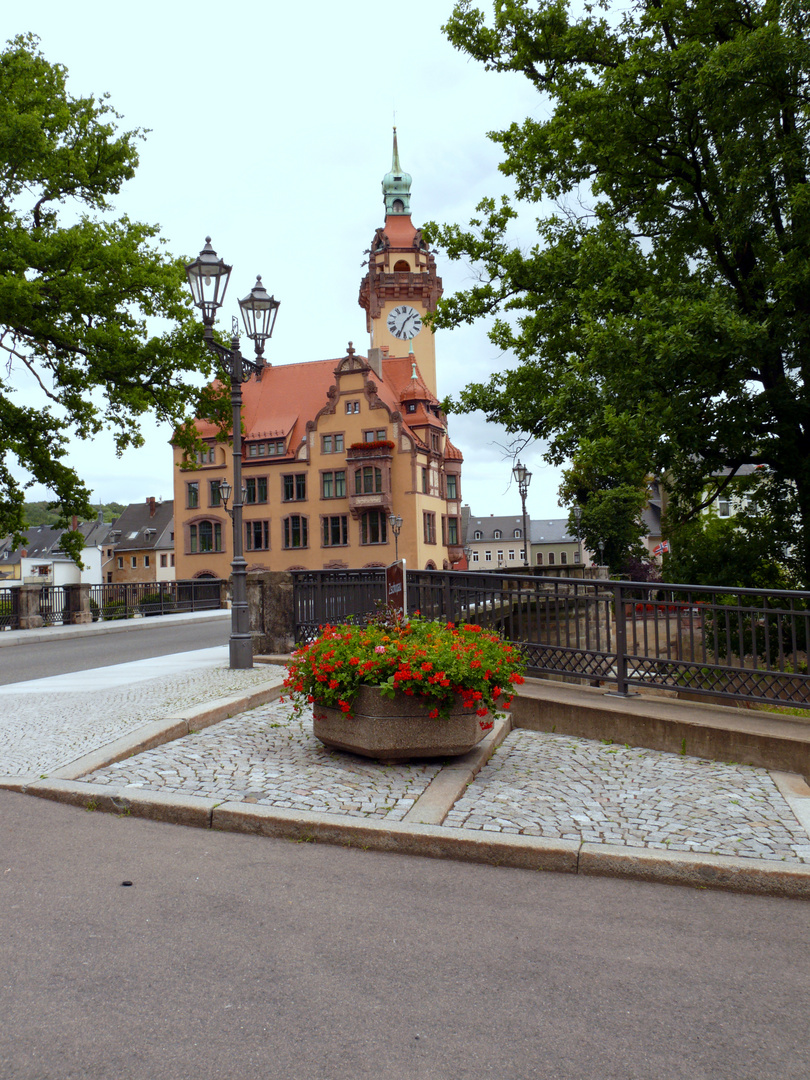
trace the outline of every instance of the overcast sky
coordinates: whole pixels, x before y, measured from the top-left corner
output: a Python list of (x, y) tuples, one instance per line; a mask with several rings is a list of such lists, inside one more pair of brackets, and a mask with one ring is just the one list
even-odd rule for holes
[[(267, 358), (276, 364), (343, 356), (349, 339), (364, 354), (368, 344), (364, 313), (357, 302), (364, 252), (384, 218), (380, 183), (391, 162), (391, 128), (396, 121), (402, 167), (412, 174), (412, 218), (417, 226), (427, 220), (466, 223), (480, 198), (510, 190), (497, 168), (500, 155), (485, 133), (542, 111), (543, 103), (522, 78), (488, 73), (453, 50), (439, 29), (452, 8), (451, 0), (412, 0), (402, 5), (373, 0), (219, 3), (145, 0), (133, 5), (41, 0), (24, 14), (22, 4), (4, 11), (5, 40), (28, 30), (39, 35), (44, 56), (67, 67), (73, 96), (108, 93), (126, 128), (150, 128), (136, 178), (124, 187), (116, 208), (137, 220), (159, 223), (173, 253), (194, 258), (209, 233), (218, 253), (234, 266), (224, 312), (225, 327), (258, 275), (282, 303)], [(137, 502), (149, 496), (173, 497), (168, 428), (146, 427), (146, 447), (116, 460), (110, 443), (74, 444), (73, 460), (99, 501)], [(450, 417), (450, 434), (465, 456), (462, 494), (475, 515), (520, 513), (520, 502), (504, 448), (508, 436), (478, 416)], [(437, 366), (440, 398), (510, 363), (488, 340), (483, 325), (437, 335)], [(541, 446), (532, 443), (520, 456), (533, 472), (527, 508), (532, 517), (563, 516), (557, 504), (558, 471), (543, 463)], [(446, 295), (472, 281), (471, 269), (438, 257)], [(531, 215), (519, 238), (526, 247), (532, 243)], [(45, 490), (33, 488), (28, 498), (46, 498)]]

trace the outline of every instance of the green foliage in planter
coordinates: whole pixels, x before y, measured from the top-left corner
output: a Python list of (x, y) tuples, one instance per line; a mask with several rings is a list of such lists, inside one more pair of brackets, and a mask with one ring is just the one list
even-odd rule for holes
[(143, 595), (138, 604), (139, 610), (143, 616), (151, 616), (163, 614), (176, 611), (177, 607), (170, 593), (151, 592)]
[(526, 664), (518, 649), (498, 635), (473, 624), (455, 624), (421, 619), (418, 614), (406, 623), (388, 614), (364, 627), (350, 625), (326, 626), (318, 638), (292, 655), (285, 684), (299, 712), (312, 701), (351, 714), (352, 702), (360, 685), (379, 686), (384, 696), (393, 698), (397, 692), (425, 699), (431, 717), (447, 717), (458, 695), (466, 708), (473, 709), (480, 715), (502, 711), (511, 703), (514, 685), (522, 683)]
[(102, 618), (107, 620), (126, 619), (129, 615), (126, 603), (124, 601), (104, 605), (101, 611)]

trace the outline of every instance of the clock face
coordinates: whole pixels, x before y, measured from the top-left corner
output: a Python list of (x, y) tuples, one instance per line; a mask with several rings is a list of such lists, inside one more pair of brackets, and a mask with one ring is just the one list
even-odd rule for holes
[(402, 305), (392, 309), (387, 318), (387, 325), (390, 332), (398, 339), (410, 339), (414, 337), (420, 332), (422, 325), (421, 315), (414, 307)]

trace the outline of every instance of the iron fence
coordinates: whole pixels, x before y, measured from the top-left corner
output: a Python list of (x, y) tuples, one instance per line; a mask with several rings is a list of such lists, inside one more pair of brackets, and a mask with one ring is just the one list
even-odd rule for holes
[[(479, 572), (407, 571), (408, 608), (432, 618), (478, 623), (496, 630), (522, 647), (532, 675), (560, 677), (597, 684), (623, 696), (649, 686), (689, 695), (810, 708), (810, 676), (808, 672), (808, 642), (810, 638), (810, 592), (784, 592), (603, 580), (584, 580)], [(350, 618), (361, 622), (384, 598), (384, 570), (296, 572), (294, 576), (297, 642), (310, 639), (321, 625)]]
[(64, 586), (44, 586), (41, 591), (40, 598), (40, 612), (44, 625), (49, 626), (57, 625), (69, 620), (69, 614), (66, 607), (67, 600)]
[(310, 640), (317, 635), (319, 627), (349, 620), (362, 623), (385, 599), (385, 583), (384, 570), (294, 571), (295, 641), (300, 642)]
[(145, 617), (216, 608), (220, 607), (221, 579), (195, 579), (186, 581), (148, 582), (95, 585), (90, 587), (90, 609), (94, 620), (117, 620), (141, 616)]
[(19, 625), (19, 595), (16, 588), (0, 588), (0, 630), (10, 630), (17, 629)]

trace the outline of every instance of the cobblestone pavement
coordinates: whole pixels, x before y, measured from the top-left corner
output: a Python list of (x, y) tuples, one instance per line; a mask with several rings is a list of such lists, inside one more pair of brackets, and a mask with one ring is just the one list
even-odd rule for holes
[(343, 814), (356, 817), (401, 820), (440, 769), (441, 762), (386, 766), (358, 756), (329, 750), (313, 736), (311, 710), (299, 719), (293, 718), (290, 705), (274, 702), (98, 771), (84, 778), (95, 783), (249, 802), (278, 808)]
[[(688, 851), (810, 863), (810, 840), (766, 770), (518, 729), (512, 733), (447, 815), (443, 826), (677, 851)], [(355, 756), (328, 750), (313, 737), (311, 712), (295, 720), (288, 705), (275, 702), (86, 776), (91, 782), (173, 793), (203, 795), (282, 808), (401, 820), (440, 769), (436, 762), (386, 766)]]
[[(226, 658), (219, 667), (210, 667), (154, 678), (101, 690), (97, 688), (56, 692), (57, 682), (53, 680), (54, 690), (39, 693), (27, 691), (15, 693), (12, 685), (0, 698), (0, 775), (11, 776), (45, 774), (107, 744), (152, 720), (176, 716), (177, 712), (223, 697), (229, 696), (275, 679), (280, 683), (283, 678), (283, 668), (258, 667), (245, 671), (229, 670)], [(80, 674), (70, 676), (74, 683), (81, 678)]]
[(651, 849), (697, 852), (810, 863), (810, 840), (765, 768), (720, 763), (668, 753), (554, 734), (514, 730), (445, 818), (444, 826), (497, 832), (620, 844)]

